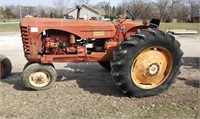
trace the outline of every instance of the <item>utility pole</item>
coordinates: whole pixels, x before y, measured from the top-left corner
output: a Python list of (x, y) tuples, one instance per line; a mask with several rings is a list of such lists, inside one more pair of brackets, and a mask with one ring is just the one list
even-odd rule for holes
[(110, 10), (111, 12), (110, 7), (110, 2), (108, 2), (108, 6), (109, 12), (109, 20), (110, 18)]
[(19, 4), (19, 7), (20, 19), (22, 19), (22, 15), (21, 8), (20, 0), (18, 0)]

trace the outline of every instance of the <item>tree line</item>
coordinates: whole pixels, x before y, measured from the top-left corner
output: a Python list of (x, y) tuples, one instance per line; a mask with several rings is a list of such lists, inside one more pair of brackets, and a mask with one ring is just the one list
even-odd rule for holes
[(52, 0), (52, 2), (54, 6), (52, 7), (40, 6), (40, 5), (36, 7), (30, 6), (23, 6), (15, 5), (5, 6), (1, 6), (0, 13), (0, 19), (5, 19), (20, 18), (20, 13), (22, 16), (31, 15), (41, 17), (59, 18), (63, 18), (63, 16), (68, 8), (74, 8), (75, 6), (84, 4), (89, 6), (93, 8), (100, 8), (105, 10), (106, 15), (105, 17), (112, 19), (117, 19), (120, 15), (124, 15), (126, 10), (129, 10), (133, 15), (135, 19), (145, 19), (158, 18), (162, 20), (164, 22), (170, 22), (174, 19), (175, 19), (179, 22), (181, 22), (190, 21), (192, 16), (199, 15), (200, 1), (198, 0), (158, 0), (147, 2), (145, 1), (147, 0), (124, 0), (116, 6), (111, 6), (110, 2), (104, 1), (102, 1), (96, 4), (91, 4), (91, 0)]

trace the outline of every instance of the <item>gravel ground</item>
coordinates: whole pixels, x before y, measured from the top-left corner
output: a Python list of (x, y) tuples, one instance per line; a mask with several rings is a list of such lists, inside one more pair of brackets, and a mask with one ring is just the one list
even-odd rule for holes
[(200, 67), (199, 63), (200, 51), (200, 36), (175, 36), (180, 42), (184, 53), (184, 64), (181, 68), (181, 74), (176, 78), (176, 82), (167, 90), (159, 95), (145, 98), (129, 98), (125, 96), (118, 90), (113, 81), (110, 73), (105, 70), (96, 63), (56, 63), (55, 65), (58, 75), (58, 80), (52, 88), (42, 91), (34, 91), (26, 90), (23, 85), (21, 79), (22, 70), (25, 63), (27, 62), (23, 55), (22, 44), (19, 33), (12, 32), (14, 33), (0, 33), (0, 52), (10, 58), (13, 65), (12, 74), (7, 78), (0, 81), (0, 119), (50, 119), (83, 118), (90, 118), (94, 119), (98, 118), (115, 119), (152, 118), (156, 119), (159, 118), (200, 118), (199, 105), (200, 107), (200, 97), (199, 93), (200, 83)]

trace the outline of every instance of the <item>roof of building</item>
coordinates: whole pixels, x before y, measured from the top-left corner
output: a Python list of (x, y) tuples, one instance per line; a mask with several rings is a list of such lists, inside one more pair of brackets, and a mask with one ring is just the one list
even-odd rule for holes
[(31, 9), (29, 8), (33, 9), (37, 9), (37, 7), (31, 6), (22, 6), (20, 7), (24, 8), (28, 9), (26, 8)]
[(99, 9), (94, 9), (97, 10), (101, 15), (105, 16), (106, 14), (104, 9), (103, 9), (97, 8)]
[(200, 14), (196, 14), (192, 17), (200, 17)]
[[(106, 14), (104, 9), (98, 9), (100, 8), (96, 9), (91, 7), (83, 4), (83, 5), (80, 6), (83, 7), (84, 7), (99, 14), (103, 16), (107, 15)], [(67, 14), (77, 9), (75, 8), (66, 8), (65, 10), (65, 14)]]

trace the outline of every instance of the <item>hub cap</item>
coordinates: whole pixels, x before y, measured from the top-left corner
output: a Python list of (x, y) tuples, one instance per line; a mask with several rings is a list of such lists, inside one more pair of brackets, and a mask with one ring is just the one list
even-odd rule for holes
[(172, 57), (168, 50), (162, 47), (156, 46), (157, 47), (152, 47), (145, 50), (138, 55), (132, 65), (132, 67), (131, 74), (133, 82), (139, 87), (143, 89), (151, 89), (155, 88), (159, 86), (166, 80), (170, 73), (172, 68), (173, 60), (172, 62)]
[(49, 84), (50, 80), (50, 74), (44, 71), (39, 71), (41, 72), (35, 72), (30, 75), (29, 80), (30, 84), (36, 87), (43, 87)]
[(146, 72), (147, 72), (147, 75), (151, 76), (155, 76), (159, 71), (160, 67), (159, 64), (155, 63), (154, 63), (150, 65)]

